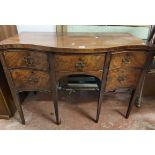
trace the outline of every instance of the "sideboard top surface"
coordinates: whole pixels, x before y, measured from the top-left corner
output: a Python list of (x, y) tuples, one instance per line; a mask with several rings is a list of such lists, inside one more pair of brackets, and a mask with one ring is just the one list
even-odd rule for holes
[(0, 45), (1, 49), (14, 48), (28, 48), (46, 50), (53, 50), (56, 52), (66, 52), (71, 50), (80, 51), (88, 51), (86, 50), (92, 51), (96, 51), (111, 49), (116, 47), (133, 46), (143, 46), (145, 45), (144, 41), (130, 34), (126, 33), (73, 33), (67, 32), (69, 33), (64, 33), (42, 32), (23, 32), (15, 36), (9, 38), (1, 42), (0, 41)]

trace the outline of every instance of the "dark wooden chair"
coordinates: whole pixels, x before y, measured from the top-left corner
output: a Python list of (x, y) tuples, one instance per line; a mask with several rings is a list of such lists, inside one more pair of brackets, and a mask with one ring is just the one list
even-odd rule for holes
[(130, 114), (131, 110), (133, 106), (136, 101), (137, 97), (139, 94), (140, 89), (145, 76), (146, 75), (151, 62), (153, 58), (154, 53), (152, 50), (153, 48), (146, 45), (138, 45), (136, 46), (119, 47), (115, 49), (114, 50), (114, 51), (107, 52), (106, 57), (105, 64), (103, 70), (104, 70), (101, 83), (99, 99), (97, 109), (96, 122), (98, 122), (101, 109), (102, 100), (105, 93), (111, 93), (123, 91), (127, 91), (131, 92), (131, 95), (128, 107), (125, 118), (128, 118)]
[[(154, 61), (155, 63), (155, 58), (154, 58), (153, 58), (151, 63), (148, 69), (148, 71), (146, 75), (143, 80), (139, 94), (139, 96), (138, 96), (136, 105), (137, 107), (141, 107), (142, 99), (143, 92), (145, 80), (148, 73), (149, 74), (150, 71), (151, 73), (153, 66)], [(155, 45), (155, 25), (151, 25), (150, 28), (148, 35), (147, 42), (146, 40), (146, 45), (153, 46)], [(153, 56), (155, 57), (155, 55)]]

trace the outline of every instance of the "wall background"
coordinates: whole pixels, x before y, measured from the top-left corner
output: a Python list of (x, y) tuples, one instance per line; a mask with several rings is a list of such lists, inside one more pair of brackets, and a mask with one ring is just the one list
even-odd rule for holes
[(17, 27), (18, 33), (23, 32), (56, 32), (56, 25), (17, 25)]
[[(147, 37), (149, 29), (149, 26), (145, 26), (141, 25), (136, 27), (128, 26), (117, 26), (99, 25), (68, 25), (67, 27), (67, 31), (70, 32), (124, 32), (133, 34), (135, 36), (145, 40)], [(56, 32), (56, 25), (17, 25), (17, 27), (18, 33), (23, 32)]]
[(129, 26), (106, 26), (102, 25), (104, 26), (86, 25), (68, 25), (67, 27), (67, 31), (70, 32), (123, 32), (130, 33), (142, 39), (146, 39), (148, 35), (149, 27), (150, 26), (139, 26), (135, 27)]

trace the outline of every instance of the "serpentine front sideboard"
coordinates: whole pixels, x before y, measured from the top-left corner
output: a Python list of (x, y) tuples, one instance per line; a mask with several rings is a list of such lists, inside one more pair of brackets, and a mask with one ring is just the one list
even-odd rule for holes
[(107, 92), (113, 92), (119, 89), (126, 89), (128, 88), (133, 90), (127, 114), (127, 118), (131, 110), (131, 106), (135, 102), (135, 98), (138, 93), (138, 88), (140, 88), (140, 82), (145, 73), (146, 67), (151, 58), (148, 53), (150, 53), (151, 47), (146, 46), (144, 42), (130, 34), (124, 33), (53, 33), (25, 32), (2, 41), (0, 45), (1, 54), (1, 60), (15, 104), (21, 118), (22, 124), (25, 124), (24, 116), (18, 94), (23, 91), (43, 91), (50, 92), (53, 96), (54, 107), (55, 111), (57, 125), (60, 121), (58, 106), (58, 84), (59, 80), (66, 76), (75, 74), (82, 74), (94, 76), (102, 82), (99, 85), (100, 91), (98, 100), (96, 121), (98, 123), (103, 94)]

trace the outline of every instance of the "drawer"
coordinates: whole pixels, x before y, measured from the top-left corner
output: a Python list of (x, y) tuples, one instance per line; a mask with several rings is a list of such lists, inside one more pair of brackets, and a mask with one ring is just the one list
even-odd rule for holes
[(56, 71), (66, 71), (79, 72), (96, 71), (103, 70), (104, 61), (105, 59), (105, 55), (103, 54), (93, 55), (89, 55), (80, 54), (76, 55), (55, 55), (55, 67)]
[(107, 79), (106, 87), (106, 91), (110, 91), (121, 88), (131, 88), (136, 86), (138, 80), (141, 73), (141, 70), (139, 69), (134, 69), (130, 68), (128, 69), (116, 69), (109, 71)]
[(66, 77), (70, 75), (86, 75), (93, 76), (101, 80), (102, 80), (102, 77), (103, 71), (90, 71), (88, 72), (71, 72), (73, 73), (67, 72), (56, 72), (56, 79), (58, 80), (62, 79), (61, 80)]
[(49, 77), (48, 73), (41, 71), (37, 71), (22, 69), (15, 69), (11, 71), (11, 73), (15, 86), (18, 90), (42, 90), (46, 89), (45, 90), (49, 88), (50, 86), (49, 81)]
[(135, 67), (139, 68), (140, 66), (140, 68), (144, 66), (146, 59), (146, 53), (144, 52), (140, 52), (134, 51), (136, 52), (131, 51), (133, 52), (128, 52), (124, 51), (123, 53), (113, 53), (111, 59), (110, 65), (110, 69), (112, 69), (124, 67)]
[(8, 67), (11, 68), (21, 68), (19, 67), (33, 68), (41, 70), (46, 70), (48, 69), (48, 65), (47, 56), (45, 53), (38, 52), (24, 51), (6, 51), (5, 53), (4, 51), (4, 56)]

